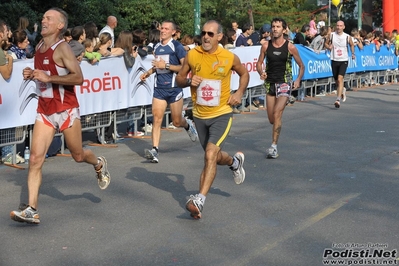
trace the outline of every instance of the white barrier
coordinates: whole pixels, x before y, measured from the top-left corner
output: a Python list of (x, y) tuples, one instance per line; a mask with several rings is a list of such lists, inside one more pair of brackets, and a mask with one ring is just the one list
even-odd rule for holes
[[(97, 65), (91, 65), (85, 61), (81, 62), (82, 71), (84, 75), (84, 83), (80, 86), (75, 86), (76, 95), (80, 104), (80, 111), (81, 115), (91, 114), (151, 104), (154, 84), (154, 74), (144, 82), (140, 82), (140, 75), (150, 68), (153, 56), (149, 55), (144, 59), (137, 58), (134, 67), (127, 70), (122, 57), (103, 58)], [(9, 128), (20, 126), (33, 124), (36, 116), (37, 101), (36, 86), (35, 81), (24, 81), (22, 78), (22, 69), (28, 66), (33, 68), (33, 60), (18, 60), (14, 61), (13, 72), (12, 77), (6, 81), (0, 76), (0, 129)], [(249, 87), (256, 86), (262, 84), (256, 71), (256, 63), (259, 53), (260, 46), (255, 47), (242, 47), (231, 50), (240, 57), (242, 63), (250, 73), (250, 82)], [(238, 75), (233, 72), (231, 86), (233, 90), (238, 89)], [(189, 88), (184, 89), (185, 98), (190, 96)]]

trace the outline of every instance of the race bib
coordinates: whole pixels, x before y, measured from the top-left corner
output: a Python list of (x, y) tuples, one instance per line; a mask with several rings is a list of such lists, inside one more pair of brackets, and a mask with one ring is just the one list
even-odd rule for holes
[[(54, 98), (52, 83), (48, 83), (37, 81), (36, 80), (37, 88), (37, 92), (38, 96), (45, 98)], [(48, 71), (46, 71), (49, 76), (50, 74), (50, 72)]]
[(337, 47), (338, 48), (334, 47), (335, 53), (336, 56), (339, 57), (343, 56), (343, 50), (341, 48)]
[(285, 97), (289, 97), (291, 94), (291, 84), (289, 83), (277, 83), (275, 84), (276, 92), (276, 98), (283, 96)]
[(197, 90), (197, 96), (196, 103), (200, 105), (207, 106), (217, 106), (220, 104), (221, 86), (221, 81), (219, 80), (212, 80), (204, 79), (198, 87)]
[[(155, 55), (155, 59), (156, 61), (160, 61), (161, 57), (165, 62), (165, 63), (169, 63), (169, 54), (165, 54), (167, 55)], [(161, 69), (157, 69), (157, 74), (163, 74), (171, 72), (169, 71), (171, 70)]]

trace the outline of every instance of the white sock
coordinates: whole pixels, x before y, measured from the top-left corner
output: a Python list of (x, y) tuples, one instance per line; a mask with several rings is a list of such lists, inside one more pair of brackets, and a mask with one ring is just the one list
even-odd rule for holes
[(203, 203), (205, 202), (206, 196), (204, 196), (204, 195), (199, 193), (198, 196), (199, 197), (201, 198)]
[(231, 157), (233, 158), (233, 162), (231, 166), (229, 166), (233, 169), (237, 169), (239, 165), (239, 162), (235, 156)]

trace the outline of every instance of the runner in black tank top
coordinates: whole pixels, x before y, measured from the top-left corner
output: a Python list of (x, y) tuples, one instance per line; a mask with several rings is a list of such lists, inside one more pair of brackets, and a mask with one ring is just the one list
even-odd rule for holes
[[(269, 122), (273, 124), (272, 139), (272, 145), (267, 151), (267, 158), (278, 158), (277, 144), (281, 130), (282, 122), (282, 115), (288, 99), (289, 89), (288, 85), (291, 85), (292, 76), (291, 73), (291, 55), (293, 56), (299, 67), (299, 73), (297, 78), (292, 84), (293, 89), (298, 89), (305, 69), (297, 49), (295, 45), (285, 40), (283, 35), (286, 31), (287, 25), (283, 18), (274, 18), (271, 23), (272, 27), (272, 40), (263, 44), (260, 53), (257, 63), (257, 70), (261, 79), (266, 81), (265, 86), (267, 91), (266, 100), (267, 111)], [(266, 67), (264, 71), (263, 64), (266, 63)]]

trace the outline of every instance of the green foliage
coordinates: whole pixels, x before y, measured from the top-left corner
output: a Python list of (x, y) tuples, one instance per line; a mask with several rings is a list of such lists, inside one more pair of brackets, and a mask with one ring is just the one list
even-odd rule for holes
[[(320, 12), (319, 7), (315, 6), (315, 0), (196, 0), (190, 1), (182, 0), (68, 0), (1, 0), (0, 5), (0, 17), (10, 24), (14, 30), (17, 26), (19, 16), (25, 16), (31, 21), (30, 30), (35, 22), (40, 22), (44, 12), (51, 7), (61, 7), (69, 14), (69, 27), (80, 25), (92, 21), (98, 25), (99, 30), (104, 26), (109, 15), (115, 15), (118, 19), (118, 26), (115, 31), (117, 35), (121, 30), (132, 30), (138, 28), (148, 30), (153, 21), (173, 20), (181, 26), (183, 34), (194, 34), (194, 1), (201, 1), (201, 25), (206, 21), (212, 19), (220, 21), (224, 28), (231, 28), (231, 21), (236, 20), (241, 26), (250, 21), (252, 15), (255, 29), (259, 29), (263, 24), (268, 23), (275, 17), (281, 17), (285, 19), (291, 28), (308, 23), (311, 12)], [(343, 12), (348, 20), (353, 19), (354, 4), (358, 0), (345, 0)], [(376, 25), (381, 25), (381, 1), (373, 0), (375, 13), (373, 14)], [(321, 10), (327, 12), (329, 10)]]

